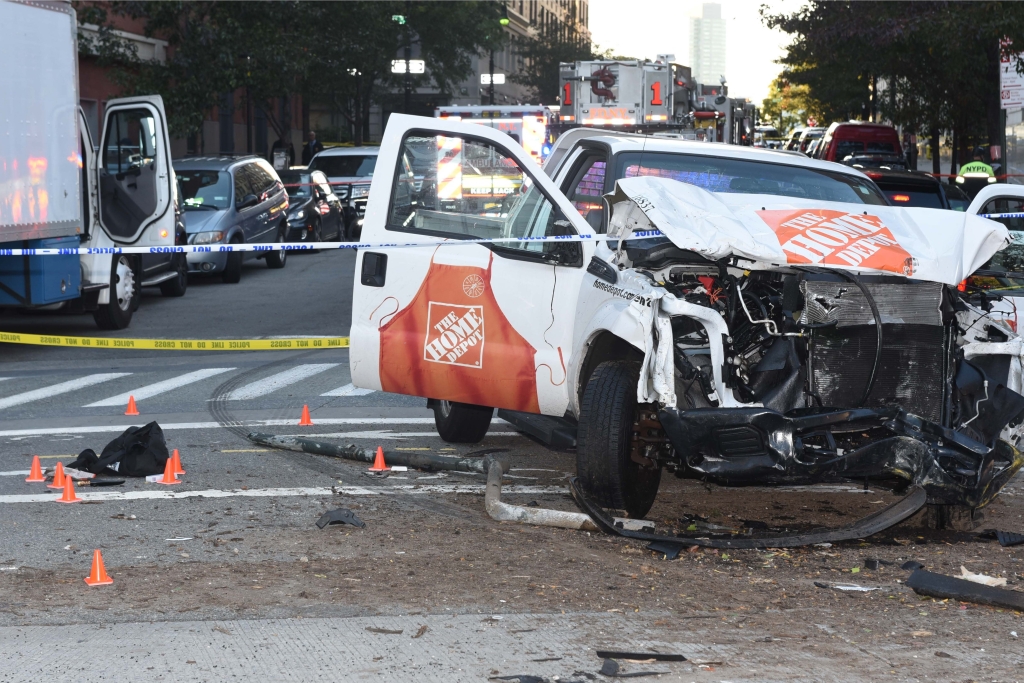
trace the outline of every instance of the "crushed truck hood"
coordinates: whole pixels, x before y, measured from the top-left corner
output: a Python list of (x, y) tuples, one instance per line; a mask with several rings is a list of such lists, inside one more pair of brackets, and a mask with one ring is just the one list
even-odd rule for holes
[(609, 223), (609, 235), (626, 237), (635, 232), (657, 229), (682, 249), (691, 250), (713, 260), (734, 256), (751, 262), (751, 269), (760, 269), (799, 264), (861, 272), (881, 272), (952, 285), (958, 284), (1010, 243), (1008, 230), (997, 222), (964, 213), (936, 209), (895, 207), (833, 202), (767, 195), (710, 192), (696, 186), (665, 178), (639, 177), (619, 180), (608, 198), (613, 211)]

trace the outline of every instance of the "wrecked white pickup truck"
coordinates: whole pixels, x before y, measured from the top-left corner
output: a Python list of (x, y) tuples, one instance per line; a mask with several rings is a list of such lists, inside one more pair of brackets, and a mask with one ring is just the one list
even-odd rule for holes
[[(562, 137), (543, 171), (506, 135), (477, 126), (393, 114), (384, 137), (367, 207), (354, 287), (350, 363), (355, 386), (429, 398), (441, 437), (451, 441), (482, 440), (496, 407), (513, 419), (541, 415), (576, 432), (579, 489), (599, 505), (643, 517), (656, 498), (662, 470), (726, 484), (791, 484), (846, 479), (911, 486), (930, 502), (975, 508), (985, 505), (1024, 463), (1018, 444), (1022, 431), (1022, 341), (1004, 321), (991, 319), (965, 279), (1007, 244), (1007, 229), (995, 222), (957, 212), (890, 207), (871, 181), (854, 169), (784, 153), (596, 131), (575, 131)], [(398, 242), (425, 244), (421, 247), (378, 246)]]

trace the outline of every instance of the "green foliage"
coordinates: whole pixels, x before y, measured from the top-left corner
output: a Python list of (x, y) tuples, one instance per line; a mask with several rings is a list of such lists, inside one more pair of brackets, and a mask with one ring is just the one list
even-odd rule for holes
[(770, 86), (768, 95), (762, 103), (761, 121), (774, 123), (781, 134), (786, 135), (794, 128), (806, 125), (807, 119), (813, 117), (820, 123), (825, 120), (825, 113), (820, 102), (811, 96), (811, 89), (807, 84), (791, 84), (781, 75)]
[[(444, 92), (470, 74), (472, 54), (501, 46), (505, 36), (498, 23), (502, 6), (495, 2), (430, 3), (426, 2), (303, 2), (278, 0), (255, 2), (202, 2), (175, 0), (111, 3), (112, 11), (144, 21), (146, 35), (169, 41), (168, 57), (165, 64), (140, 60), (127, 42), (119, 39), (109, 29), (109, 16), (92, 4), (78, 8), (102, 28), (98, 39), (80, 43), (80, 51), (98, 56), (102, 64), (114, 66), (112, 76), (126, 94), (161, 94), (165, 100), (170, 127), (176, 136), (199, 132), (207, 112), (219, 103), (221, 94), (245, 87), (253, 104), (266, 112), (268, 122), (280, 138), (291, 128), (291, 122), (277, 116), (272, 100), (294, 93), (331, 103), (354, 124), (362, 123), (378, 90), (403, 83), (404, 75), (391, 74), (391, 60), (399, 58), (407, 40), (427, 65), (427, 75), (413, 75), (414, 85), (430, 82)], [(404, 25), (393, 21), (393, 15), (404, 15)]]
[(957, 2), (924, 0), (913, 2), (836, 1), (812, 0), (793, 14), (772, 14), (763, 7), (761, 11), (765, 24), (794, 36), (783, 59), (784, 77), (789, 83), (807, 85), (811, 96), (820, 104), (826, 120), (865, 118), (874, 109), (896, 124), (924, 131), (946, 129), (987, 130), (990, 140), (999, 134), (999, 40), (1004, 37), (1024, 49), (1024, 4), (1009, 2)]

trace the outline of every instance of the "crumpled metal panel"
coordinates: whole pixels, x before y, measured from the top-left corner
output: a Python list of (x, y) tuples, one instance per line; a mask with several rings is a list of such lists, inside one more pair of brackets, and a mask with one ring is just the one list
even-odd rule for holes
[[(858, 286), (852, 283), (815, 280), (805, 280), (800, 284), (804, 299), (804, 308), (799, 322), (806, 324), (818, 324), (836, 322), (838, 328), (860, 325), (873, 325), (874, 317), (866, 298)], [(911, 283), (870, 283), (865, 285), (874, 299), (884, 324), (943, 325), (941, 307), (944, 285), (932, 282), (915, 282)]]

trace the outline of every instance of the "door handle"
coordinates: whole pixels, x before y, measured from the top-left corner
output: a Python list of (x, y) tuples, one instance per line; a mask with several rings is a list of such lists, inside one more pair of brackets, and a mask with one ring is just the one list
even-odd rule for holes
[(373, 252), (364, 252), (361, 274), (361, 282), (364, 286), (381, 287), (385, 285), (387, 261), (387, 255)]

